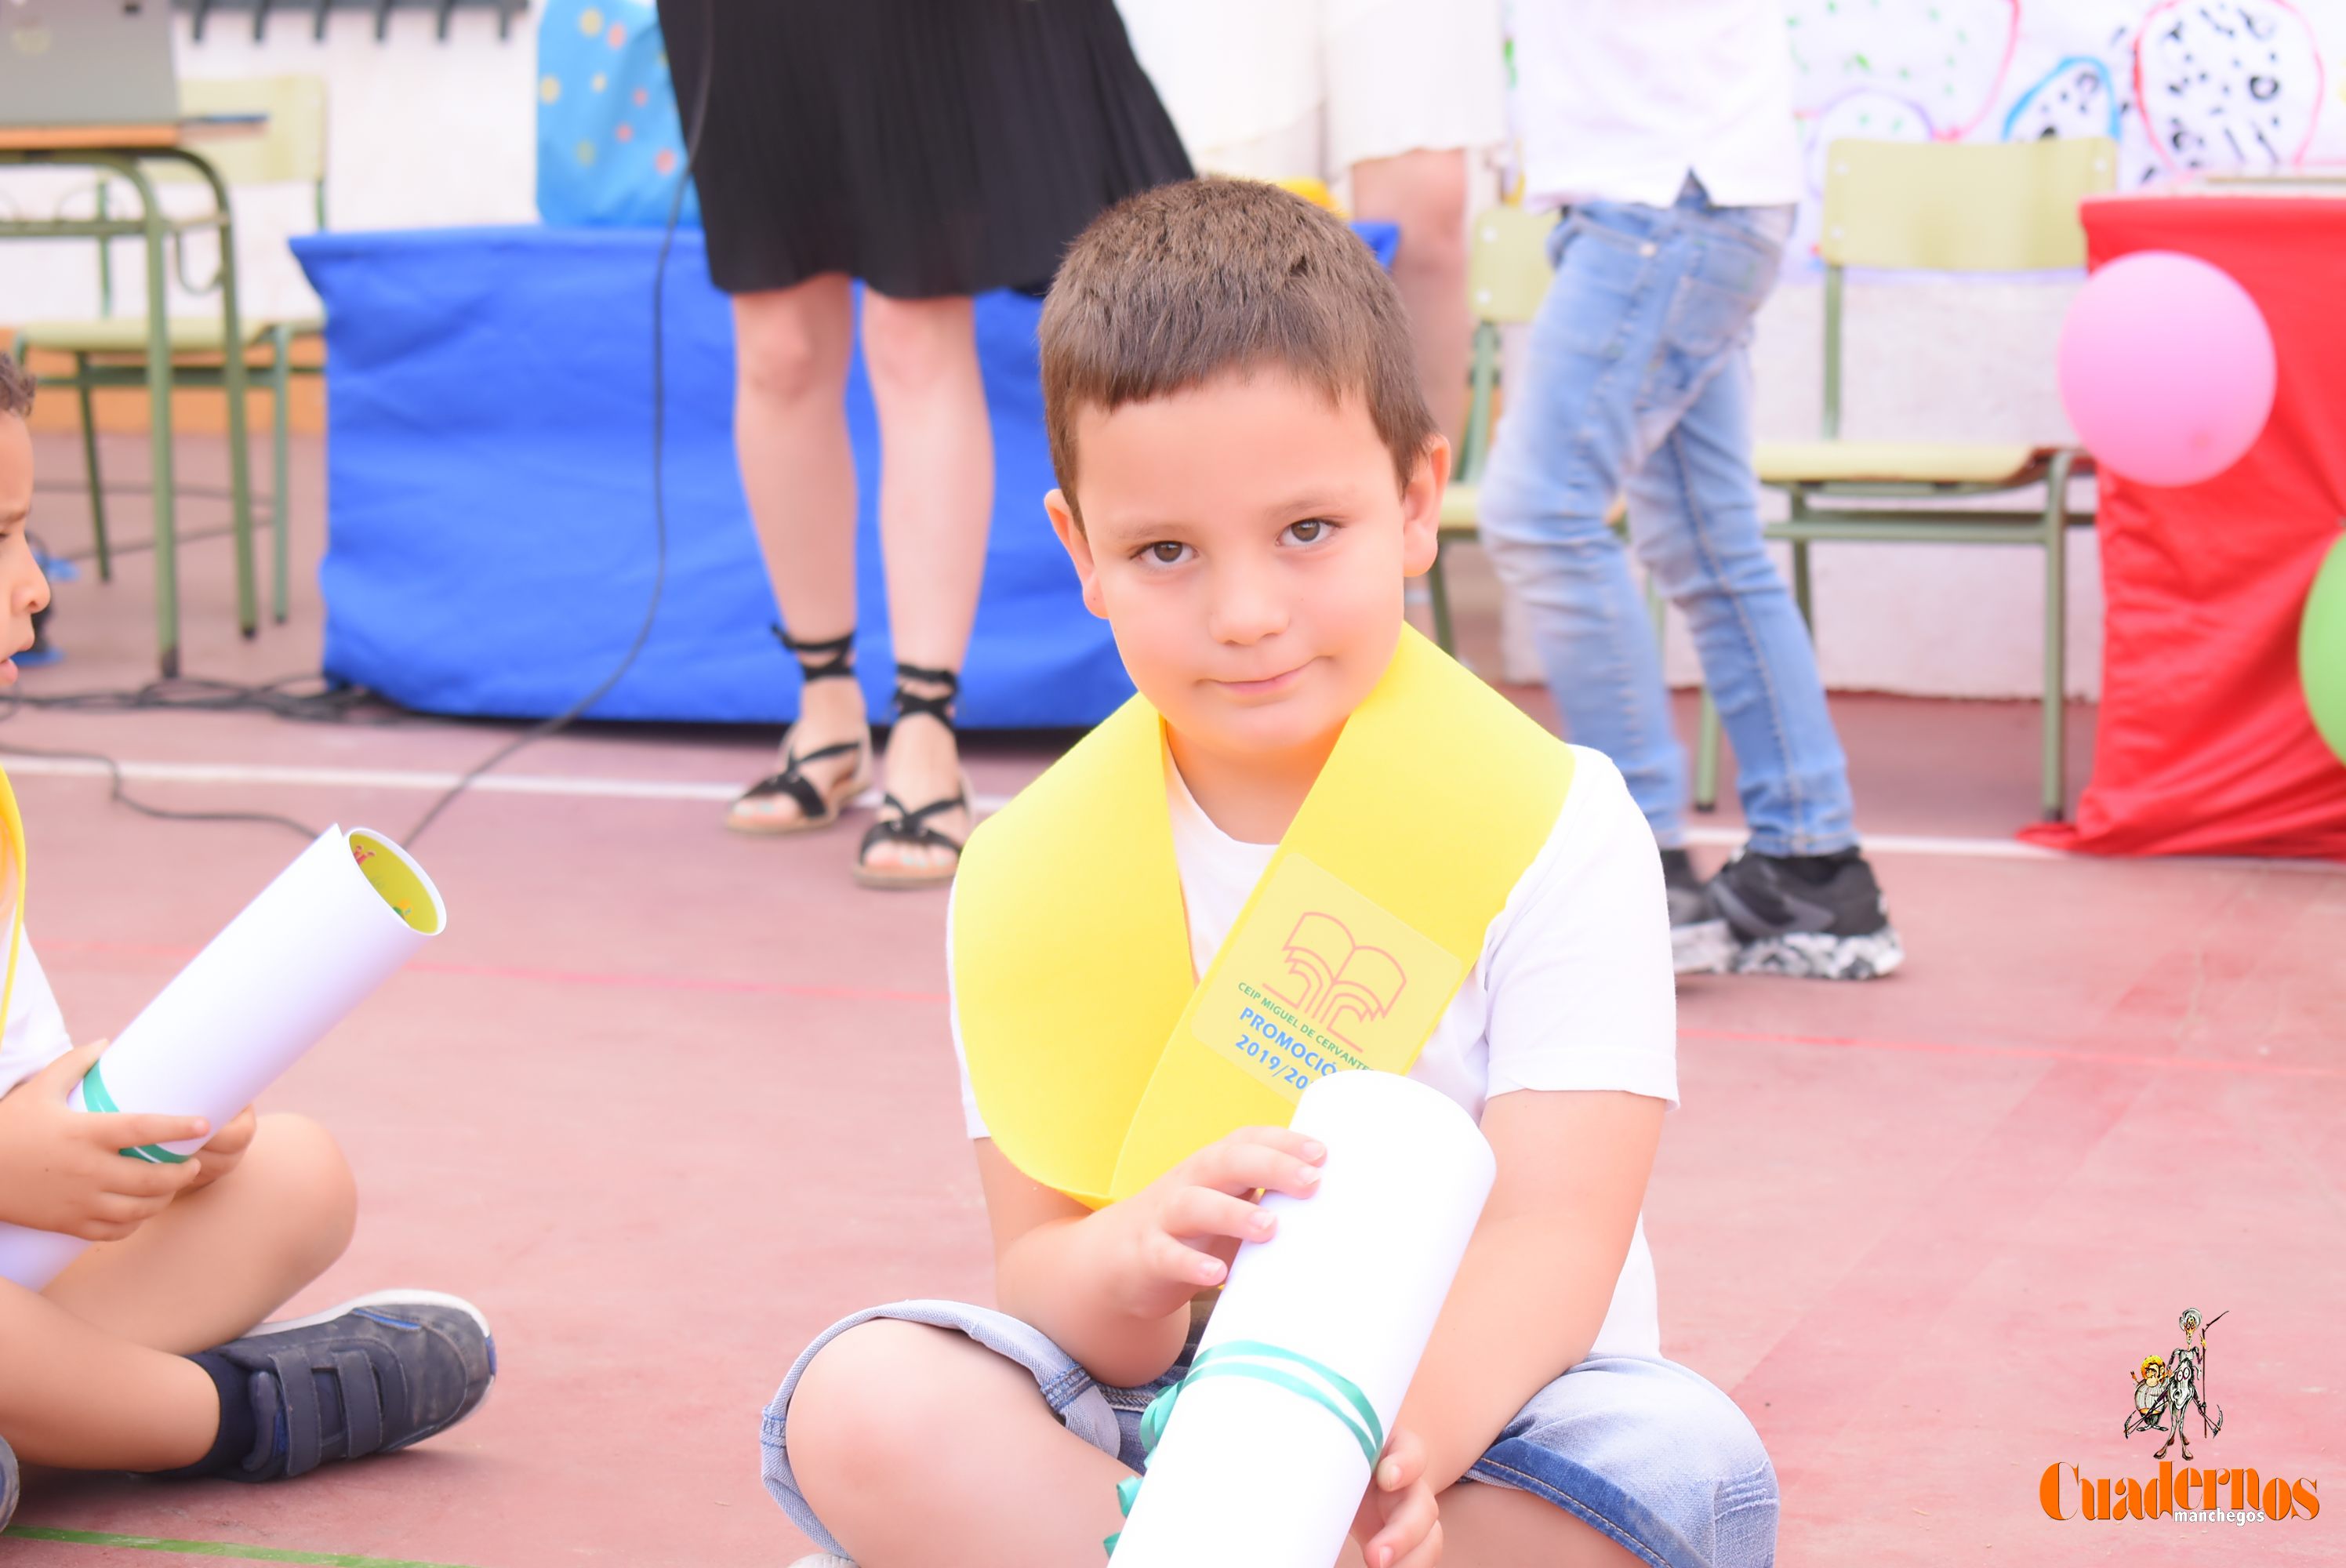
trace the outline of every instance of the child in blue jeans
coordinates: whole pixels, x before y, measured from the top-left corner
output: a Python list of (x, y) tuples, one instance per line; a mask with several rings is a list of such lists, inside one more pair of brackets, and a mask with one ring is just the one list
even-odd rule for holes
[[(1766, 551), (1754, 468), (1749, 351), (1755, 315), (1776, 279), (1802, 184), (1783, 6), (1775, 0), (1683, 0), (1668, 6), (1588, 0), (1520, 0), (1512, 10), (1528, 206), (1569, 208), (1548, 247), (1556, 269), (1479, 489), (1481, 535), (1494, 567), (1519, 601), (1568, 734), (1617, 761), (1661, 847), (1678, 968), (1841, 980), (1879, 979), (1902, 963), (1903, 947), (1859, 842), (1848, 769), (1802, 615)], [(1636, 555), (1685, 616), (1733, 753), (1749, 842), (1707, 881), (1686, 849), (1687, 771), (1647, 609), (1608, 514), (1624, 494)]]
[[(954, 1029), (997, 1261), (997, 1308), (919, 1300), (862, 1312), (825, 1331), (792, 1365), (763, 1423), (767, 1486), (824, 1551), (864, 1568), (1094, 1568), (1119, 1520), (1116, 1483), (1143, 1464), (1138, 1412), (1181, 1377), (1235, 1249), (1274, 1230), (1260, 1194), (1310, 1195), (1326, 1152), (1284, 1125), (1300, 1081), (1341, 1065), (1405, 1071), (1474, 1114), (1497, 1156), (1497, 1182), (1360, 1511), (1343, 1562), (1375, 1568), (1620, 1562), (1742, 1568), (1773, 1560), (1775, 1472), (1752, 1426), (1725, 1393), (1663, 1355), (1641, 1202), (1676, 1077), (1670, 937), (1655, 840), (1612, 764), (1555, 739), (1403, 625), (1403, 581), (1431, 565), (1450, 451), (1425, 410), (1395, 289), (1341, 223), (1270, 186), (1213, 179), (1161, 187), (1110, 209), (1070, 249), (1043, 315), (1043, 372), (1058, 488), (1046, 509), (1140, 693), (973, 836), (950, 914)], [(1230, 1042), (1242, 997), (1292, 1024), (1275, 1071)]]

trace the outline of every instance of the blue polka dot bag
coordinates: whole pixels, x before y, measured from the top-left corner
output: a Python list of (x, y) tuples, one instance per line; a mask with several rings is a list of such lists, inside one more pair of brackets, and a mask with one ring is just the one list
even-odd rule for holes
[[(544, 0), (540, 27), (537, 91), (537, 205), (542, 220), (552, 226), (657, 227), (664, 225), (686, 162), (684, 138), (653, 0)], [(680, 222), (699, 225), (697, 197), (688, 190)]]

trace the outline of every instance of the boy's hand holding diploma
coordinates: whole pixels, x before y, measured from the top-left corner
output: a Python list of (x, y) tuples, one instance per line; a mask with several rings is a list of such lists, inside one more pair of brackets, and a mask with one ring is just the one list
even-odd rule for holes
[(258, 1118), (254, 1108), (249, 1105), (230, 1119), (202, 1145), (200, 1173), (186, 1190), (192, 1192), (210, 1186), (234, 1170), (250, 1145), (257, 1132)]
[[(97, 1242), (124, 1239), (182, 1193), (225, 1174), (226, 1164), (213, 1169), (211, 1150), (174, 1166), (122, 1156), (120, 1149), (202, 1137), (211, 1129), (202, 1117), (126, 1113), (96, 1114), (72, 1109), (67, 1098), (107, 1046), (101, 1042), (77, 1048), (49, 1064), (0, 1099), (0, 1220)], [(237, 1154), (251, 1136), (249, 1113), (236, 1120), (248, 1124)]]
[(1097, 1212), (1093, 1221), (1110, 1264), (1106, 1273), (1117, 1308), (1144, 1321), (1163, 1319), (1227, 1278), (1229, 1261), (1240, 1243), (1268, 1239), (1275, 1231), (1275, 1217), (1258, 1204), (1258, 1195), (1270, 1190), (1301, 1198), (1317, 1190), (1327, 1150), (1320, 1144), (1284, 1128), (1260, 1126), (1239, 1129), (1198, 1152), (1134, 1196)]
[(1425, 1447), (1414, 1433), (1397, 1425), (1387, 1442), (1352, 1530), (1352, 1540), (1360, 1546), (1366, 1568), (1433, 1568), (1441, 1559), (1442, 1540), (1435, 1491), (1425, 1480)]
[[(1139, 1319), (1163, 1318), (1226, 1279), (1229, 1258), (1243, 1242), (1268, 1240), (1276, 1231), (1276, 1217), (1257, 1202), (1267, 1190), (1305, 1198), (1319, 1188), (1326, 1147), (1288, 1128), (1258, 1126), (1239, 1129), (1202, 1150), (1130, 1198), (1098, 1212), (1097, 1220), (1113, 1224), (1124, 1256), (1125, 1308)], [(1440, 1558), (1435, 1496), (1424, 1481), (1424, 1451), (1413, 1434), (1397, 1429), (1388, 1442), (1353, 1528), (1368, 1568), (1431, 1568)]]
[[(1276, 1231), (1276, 1217), (1257, 1201), (1265, 1191), (1306, 1198), (1318, 1189), (1327, 1152), (1321, 1144), (1284, 1127), (1259, 1126), (1239, 1129), (1197, 1153), (1136, 1195), (1096, 1214), (1121, 1262), (1109, 1278), (1121, 1279), (1120, 1306), (1137, 1319), (1154, 1319), (1168, 1316), (1226, 1278), (1230, 1257), (1244, 1242), (1268, 1240)], [(1435, 1496), (1423, 1480), (1425, 1451), (1414, 1435), (1397, 1429), (1388, 1442), (1352, 1529), (1368, 1568), (1431, 1568), (1440, 1558)]]

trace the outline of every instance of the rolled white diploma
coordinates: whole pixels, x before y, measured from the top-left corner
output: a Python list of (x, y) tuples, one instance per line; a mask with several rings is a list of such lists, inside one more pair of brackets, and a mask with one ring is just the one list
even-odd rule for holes
[[(1241, 1247), (1200, 1344), (1197, 1362), (1263, 1369), (1317, 1390), (1319, 1397), (1250, 1373), (1198, 1377), (1179, 1392), (1113, 1553), (1113, 1568), (1329, 1568), (1340, 1553), (1372, 1473), (1368, 1444), (1388, 1438), (1495, 1177), (1495, 1157), (1470, 1115), (1442, 1093), (1392, 1074), (1352, 1070), (1316, 1081), (1303, 1093), (1291, 1125), (1328, 1147), (1321, 1189), (1305, 1200), (1270, 1194), (1262, 1202), (1280, 1220), (1270, 1241)], [(1375, 1426), (1341, 1414), (1355, 1391), (1374, 1411)]]
[[(381, 833), (336, 826), (316, 840), (216, 937), (126, 1028), (72, 1095), (74, 1108), (201, 1115), (217, 1129), (256, 1098), (445, 925), (444, 906), (434, 885), (413, 859)], [(0, 1276), (40, 1290), (88, 1244), (58, 1233), (0, 1224)], [(133, 1152), (137, 1158), (181, 1158), (201, 1145), (195, 1140)]]

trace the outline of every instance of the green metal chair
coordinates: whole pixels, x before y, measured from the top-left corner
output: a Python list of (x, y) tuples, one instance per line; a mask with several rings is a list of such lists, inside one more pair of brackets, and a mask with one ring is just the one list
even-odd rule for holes
[[(265, 114), (266, 127), (254, 136), (206, 142), (204, 156), (230, 186), (305, 184), (311, 188), (318, 228), (325, 229), (326, 103), (323, 79), (307, 75), (235, 79), (186, 79), (181, 82), (182, 110), (189, 116)], [(73, 373), (45, 376), (46, 386), (78, 392), (97, 569), (101, 579), (110, 580), (112, 567), (93, 399), (99, 388), (147, 388), (148, 323), (143, 316), (114, 315), (112, 259), (103, 240), (98, 252), (101, 313), (97, 318), (36, 321), (18, 330), (13, 350), (20, 361), (35, 350), (72, 356)], [(262, 375), (272, 395), (271, 588), (273, 618), (282, 624), (289, 615), (288, 496), (291, 376), (315, 372), (292, 362), (296, 341), (322, 331), (322, 318), (245, 319), (235, 351), (245, 357), (249, 372)], [(169, 386), (226, 391), (226, 345), (217, 315), (168, 319)], [(182, 183), (201, 178), (185, 164), (158, 160), (143, 167), (154, 184)], [(250, 497), (231, 494), (233, 514), (250, 531)], [(104, 183), (97, 191), (99, 216), (107, 214)], [(250, 551), (249, 531), (239, 546)]]
[[(2066, 810), (2065, 744), (2066, 533), (2093, 518), (2069, 507), (2068, 480), (2091, 471), (2089, 460), (2076, 449), (2017, 443), (1929, 443), (1841, 440), (1844, 276), (1847, 267), (1973, 273), (2038, 271), (2082, 267), (2086, 242), (2077, 210), (2082, 198), (2114, 186), (2116, 148), (2106, 138), (2076, 138), (1989, 144), (1837, 141), (1829, 148), (1820, 252), (1825, 263), (1822, 439), (1757, 443), (1754, 462), (1761, 483), (1785, 492), (1790, 513), (1766, 534), (1791, 544), (1794, 596), (1814, 632), (1809, 546), (1826, 540), (2031, 545), (2044, 552), (2045, 614), (2042, 799), (2045, 818), (2057, 820)], [(1708, 810), (1717, 799), (1716, 717), (1706, 708), (1697, 762), (1696, 805)], [(1930, 504), (2006, 494), (2042, 484), (2045, 500), (2033, 511), (1975, 509)]]

